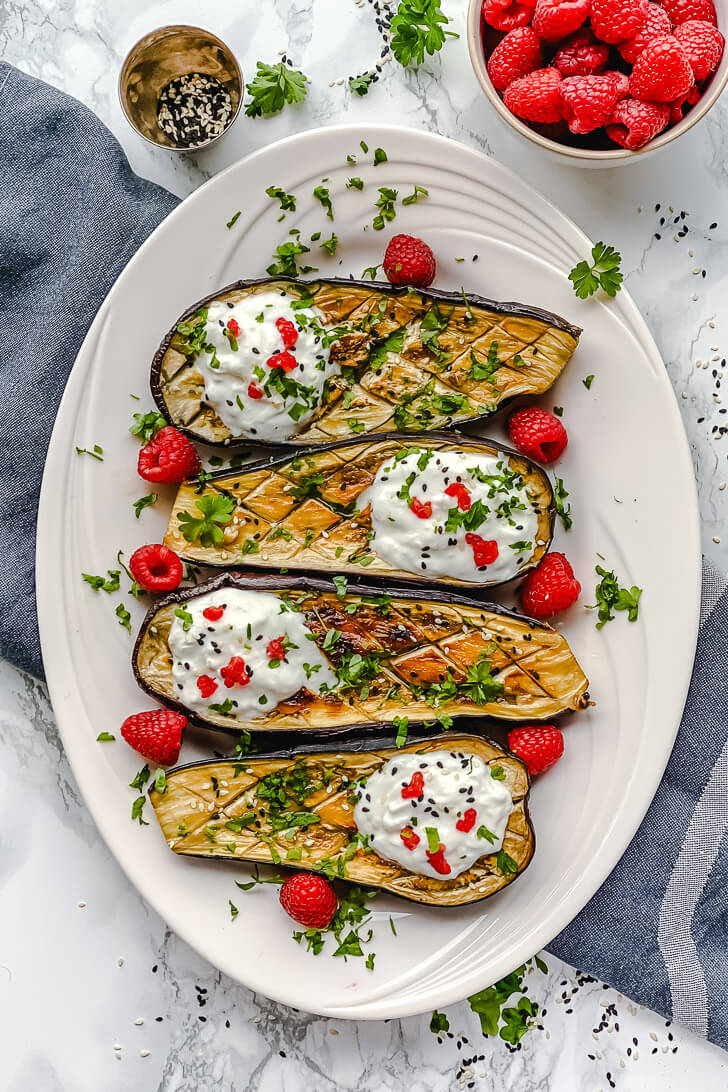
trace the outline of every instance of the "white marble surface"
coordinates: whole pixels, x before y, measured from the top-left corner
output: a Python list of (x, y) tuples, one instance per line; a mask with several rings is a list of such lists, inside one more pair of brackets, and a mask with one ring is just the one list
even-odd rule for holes
[[(466, 1088), (485, 1090), (681, 1090), (693, 1086), (717, 1092), (728, 1084), (726, 1056), (598, 983), (579, 980), (574, 971), (551, 960), (548, 978), (534, 973), (528, 984), (547, 1012), (515, 1055), (500, 1041), (485, 1040), (465, 1003), (447, 1010), (454, 1037), (441, 1043), (428, 1029), (428, 1018), (354, 1025), (293, 1012), (230, 983), (176, 939), (127, 882), (102, 843), (76, 789), (42, 688), (0, 665), (0, 790), (3, 818), (0, 830), (0, 998), (1, 1088), (18, 1092), (252, 1090), (347, 1089), (370, 1092), (407, 1086), (414, 1092)], [(238, 157), (288, 133), (340, 121), (387, 120), (441, 132), (497, 156), (550, 196), (594, 238), (603, 238), (622, 250), (628, 285), (649, 320), (673, 380), (693, 450), (701, 498), (705, 552), (728, 567), (728, 542), (719, 542), (728, 504), (726, 455), (719, 387), (724, 341), (720, 294), (728, 269), (728, 222), (725, 213), (728, 100), (674, 148), (625, 170), (581, 171), (538, 159), (497, 123), (477, 89), (462, 38), (415, 75), (387, 64), (381, 84), (360, 100), (333, 80), (363, 71), (376, 61), (381, 45), (370, 0), (268, 0), (267, 4), (216, 0), (1, 0), (0, 56), (72, 93), (93, 108), (118, 135), (136, 170), (183, 196)], [(283, 48), (314, 81), (306, 103), (271, 120), (243, 118), (210, 152), (181, 158), (154, 150), (128, 128), (116, 99), (116, 76), (126, 49), (145, 31), (171, 21), (203, 24), (230, 42), (248, 76), (259, 58), (272, 63)], [(465, 0), (445, 0), (445, 8), (462, 31)]]

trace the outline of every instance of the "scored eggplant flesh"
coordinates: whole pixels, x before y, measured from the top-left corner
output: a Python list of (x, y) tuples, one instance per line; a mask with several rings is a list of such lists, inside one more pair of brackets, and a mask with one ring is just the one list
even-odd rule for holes
[[(307, 749), (268, 756), (246, 756), (236, 761), (221, 759), (178, 767), (167, 772), (165, 792), (149, 792), (163, 834), (173, 852), (193, 857), (232, 860), (312, 870), (433, 906), (462, 906), (487, 898), (510, 884), (530, 864), (535, 848), (535, 836), (528, 809), (529, 778), (523, 762), (487, 738), (449, 733), (431, 740), (412, 742), (401, 748), (318, 750)], [(504, 834), (503, 854), (485, 854), (455, 879), (437, 879), (411, 872), (373, 853), (358, 843), (351, 796), (353, 782), (368, 777), (396, 755), (437, 750), (476, 755), (491, 767), (498, 765), (514, 804)]]
[[(162, 341), (151, 367), (151, 391), (164, 417), (191, 437), (212, 445), (237, 445), (260, 441), (283, 447), (293, 444), (325, 444), (358, 431), (373, 433), (397, 430), (420, 432), (488, 416), (505, 401), (520, 395), (540, 395), (551, 387), (576, 349), (581, 331), (550, 312), (514, 303), (501, 303), (475, 296), (348, 280), (295, 281), (283, 277), (233, 283), (189, 308)], [(272, 292), (288, 296), (296, 304), (307, 298), (320, 315), (325, 328), (338, 334), (330, 346), (330, 358), (344, 371), (329, 380), (315, 416), (298, 431), (292, 419), (290, 438), (266, 441), (265, 436), (234, 435), (205, 398), (205, 381), (189, 331), (206, 322), (206, 309), (215, 302), (235, 304), (249, 296)]]
[[(543, 469), (520, 454), (493, 441), (444, 431), (415, 437), (397, 433), (371, 439), (339, 441), (318, 450), (312, 449), (244, 465), (241, 469), (214, 472), (202, 483), (182, 482), (175, 500), (163, 543), (185, 560), (207, 566), (288, 569), (362, 574), (371, 577), (482, 588), (491, 587), (524, 574), (539, 563), (549, 548), (554, 529), (555, 503), (550, 480)], [(462, 451), (500, 457), (508, 471), (518, 473), (537, 513), (537, 532), (530, 551), (520, 557), (518, 571), (502, 579), (463, 580), (456, 577), (395, 567), (377, 554), (372, 538), (371, 506), (357, 511), (357, 499), (372, 485), (380, 468), (401, 451), (412, 449), (442, 453)], [(217, 527), (204, 523), (199, 499), (222, 510), (211, 515)]]
[[(182, 710), (200, 724), (236, 733), (243, 731), (335, 735), (370, 734), (380, 726), (405, 717), (410, 725), (434, 722), (437, 718), (488, 716), (508, 722), (541, 721), (588, 706), (588, 681), (562, 634), (547, 625), (503, 608), (444, 591), (422, 591), (392, 586), (386, 594), (374, 586), (353, 585), (343, 594), (330, 579), (246, 574), (228, 572), (203, 585), (175, 591), (149, 610), (137, 638), (133, 655), (134, 674), (141, 688), (169, 707)], [(199, 596), (234, 588), (275, 594), (299, 615), (315, 637), (315, 644), (343, 684), (333, 691), (321, 693), (305, 686), (274, 708), (262, 708), (255, 718), (241, 719), (231, 710), (192, 711), (181, 702), (174, 676), (169, 634), (177, 612)], [(235, 688), (220, 683), (215, 702), (235, 697)], [(283, 633), (287, 610), (280, 614)]]

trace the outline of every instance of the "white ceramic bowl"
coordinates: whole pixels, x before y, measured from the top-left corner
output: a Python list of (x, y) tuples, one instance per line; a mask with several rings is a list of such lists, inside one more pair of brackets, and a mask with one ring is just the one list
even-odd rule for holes
[[(574, 147), (549, 139), (532, 129), (508, 110), (489, 78), (482, 41), (482, 0), (469, 0), (467, 19), (467, 40), (471, 62), (477, 79), (486, 97), (500, 118), (513, 130), (549, 154), (577, 166), (588, 167), (612, 167), (621, 166), (645, 157), (675, 141), (704, 117), (722, 93), (728, 80), (728, 46), (724, 51), (720, 64), (703, 96), (680, 123), (667, 129), (637, 152), (616, 147), (612, 150), (592, 150)], [(728, 20), (728, 0), (714, 0), (718, 16), (718, 24), (724, 35)]]

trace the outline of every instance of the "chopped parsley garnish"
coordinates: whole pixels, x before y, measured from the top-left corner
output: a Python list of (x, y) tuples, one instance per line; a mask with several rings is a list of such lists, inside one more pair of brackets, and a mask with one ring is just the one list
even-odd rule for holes
[(241, 214), (242, 210), (237, 210), (231, 218), (227, 223), (226, 226), (228, 230), (232, 228), (237, 221)]
[(166, 774), (164, 769), (161, 768), (156, 771), (154, 782), (154, 790), (163, 795), (166, 792), (167, 782)]
[(366, 427), (366, 423), (354, 417), (352, 417), (347, 419), (349, 428), (353, 433), (358, 434), (364, 431)]
[(149, 825), (143, 817), (143, 809), (147, 798), (143, 795), (136, 798), (133, 802), (131, 812), (131, 818), (138, 821), (140, 825)]
[(561, 417), (563, 416), (563, 407), (561, 406), (554, 406), (553, 408), (553, 412), (556, 416)]
[(364, 190), (364, 183), (362, 179), (358, 177), (350, 177), (346, 182), (346, 189), (354, 188), (360, 191)]
[(593, 381), (595, 377), (594, 374), (590, 374), (583, 379), (582, 382), (586, 389), (588, 390), (591, 388)]
[(428, 846), (428, 851), (433, 854), (436, 853), (440, 845), (440, 840), (438, 832), (436, 828), (427, 826), (425, 830)]
[(505, 779), (505, 771), (503, 767), (496, 764), (490, 768), (491, 777), (495, 780), (502, 781)]
[(379, 196), (375, 204), (380, 211), (374, 218), (372, 225), (375, 230), (383, 230), (385, 223), (390, 222), (395, 219), (396, 215), (395, 203), (398, 195), (398, 191), (389, 187), (379, 187)]
[(411, 65), (417, 67), (423, 62), (426, 53), (431, 56), (440, 50), (448, 37), (459, 38), (457, 33), (444, 29), (450, 21), (442, 11), (440, 0), (401, 0), (391, 23), (391, 50), (398, 63), (405, 67)]
[(121, 626), (127, 629), (131, 634), (131, 614), (123, 604), (124, 603), (119, 603), (115, 610), (115, 613)]
[(621, 587), (614, 571), (609, 572), (597, 564), (595, 568), (596, 573), (602, 578), (595, 588), (596, 603), (586, 609), (593, 609), (598, 608), (598, 620), (595, 628), (600, 629), (615, 617), (613, 611), (627, 611), (628, 621), (633, 622), (637, 620), (642, 589), (634, 585), (629, 589)]
[(269, 116), (280, 112), (286, 104), (300, 103), (306, 98), (308, 78), (301, 72), (281, 62), (271, 66), (258, 60), (256, 75), (248, 85), (248, 93), (252, 96), (245, 109), (246, 115), (250, 117)]
[(368, 276), (373, 282), (376, 278), (380, 265), (375, 265), (377, 266), (369, 267), (365, 268), (362, 273), (362, 279), (366, 279)]
[(406, 334), (406, 330), (402, 329), (394, 331), (372, 349), (370, 353), (368, 362), (369, 366), (372, 370), (378, 370), (386, 359), (390, 352), (394, 353), (398, 353), (403, 349)]
[(333, 208), (329, 190), (322, 183), (313, 189), (313, 195), (321, 204), (325, 210), (328, 218), (332, 220), (334, 219)]
[[(362, 944), (369, 943), (373, 934), (371, 928), (365, 937), (360, 930), (370, 920), (366, 900), (374, 896), (375, 892), (353, 888), (344, 895), (339, 896), (338, 908), (330, 925), (322, 930), (311, 928), (293, 933), (293, 939), (300, 943), (305, 940), (307, 949), (315, 955), (320, 954), (324, 947), (324, 934), (329, 933), (333, 935), (338, 945), (332, 954), (345, 959), (349, 956), (363, 957)], [(368, 970), (373, 970), (373, 952), (364, 963)]]
[(83, 580), (91, 586), (94, 591), (102, 590), (109, 594), (118, 591), (120, 586), (120, 570), (107, 570), (108, 579), (100, 576), (84, 573), (82, 573)]
[(578, 263), (569, 274), (569, 279), (573, 285), (574, 291), (578, 298), (585, 299), (591, 296), (600, 288), (612, 299), (620, 289), (623, 281), (623, 276), (620, 270), (621, 255), (612, 247), (598, 241), (592, 249), (592, 264), (585, 260)]
[(439, 1035), (444, 1032), (449, 1031), (450, 1026), (448, 1018), (445, 1014), (436, 1010), (433, 1011), (429, 1026), (430, 1031), (434, 1034)]
[(341, 631), (336, 629), (328, 629), (326, 631), (322, 647), (325, 651), (331, 649), (338, 641), (341, 636)]
[[(493, 985), (469, 997), (468, 1001), (472, 1011), (479, 1017), (483, 1036), (498, 1035), (514, 1047), (529, 1029), (538, 1013), (538, 1005), (526, 996), (523, 983), (529, 964), (525, 964)], [(547, 973), (548, 969), (545, 963), (536, 955), (533, 960), (541, 973)], [(514, 994), (523, 992), (516, 1005), (511, 1007), (505, 1005)]]
[(298, 267), (296, 259), (298, 255), (310, 252), (310, 248), (301, 242), (299, 238), (280, 244), (276, 249), (277, 262), (272, 262), (267, 268), (267, 272), (272, 276), (296, 277), (300, 274), (316, 271), (314, 267), (304, 266)]
[(384, 163), (388, 161), (388, 157), (385, 151), (381, 147), (377, 147), (374, 151), (374, 160), (373, 164), (375, 167)]
[(492, 845), (495, 841), (495, 836), (487, 827), (480, 825), (477, 830), (477, 838), (484, 839)]
[(132, 504), (137, 519), (139, 519), (142, 511), (146, 508), (154, 505), (158, 499), (158, 494), (154, 493), (151, 493), (140, 498)]
[(365, 154), (368, 153), (369, 148), (367, 143), (363, 140), (361, 140), (360, 143), (360, 147)]
[(105, 731), (101, 731), (97, 737), (97, 741), (102, 742), (108, 742), (115, 741), (116, 737), (112, 734)]
[(260, 549), (258, 542), (251, 538), (247, 538), (243, 544), (241, 550), (241, 554), (244, 556), (250, 554), (258, 554)]
[(332, 257), (336, 252), (338, 244), (338, 236), (333, 232), (329, 239), (322, 241), (320, 245), (320, 248), (326, 251)]
[(140, 438), (146, 444), (163, 428), (167, 425), (166, 419), (157, 411), (151, 411), (144, 414), (138, 413), (133, 413), (133, 422), (129, 429), (131, 434)]
[(204, 547), (215, 546), (223, 541), (222, 527), (227, 525), (231, 520), (236, 506), (233, 498), (214, 493), (199, 497), (196, 503), (200, 516), (195, 516), (185, 511), (177, 511), (180, 530), (185, 540), (191, 543), (198, 541)]
[(104, 461), (103, 454), (103, 449), (100, 445), (95, 444), (92, 449), (83, 448), (76, 446), (75, 450), (78, 455), (88, 455), (97, 460), (98, 461)]
[(495, 373), (502, 366), (499, 358), (498, 345), (498, 341), (492, 341), (489, 347), (486, 361), (479, 360), (472, 349), (470, 352), (471, 368), (468, 374), (468, 378), (478, 382), (483, 381), (490, 381)]
[(408, 716), (393, 717), (393, 725), (396, 730), (395, 746), (398, 748), (402, 747), (406, 743), (408, 731)]
[(348, 83), (349, 90), (360, 97), (366, 96), (373, 82), (373, 73), (367, 73), (363, 75), (349, 78)]
[(205, 349), (206, 337), (206, 324), (208, 313), (207, 308), (201, 308), (188, 320), (179, 322), (176, 329), (176, 335), (180, 340), (186, 355), (197, 355)]
[(561, 520), (565, 530), (569, 531), (573, 525), (573, 521), (571, 513), (571, 506), (565, 502), (569, 495), (565, 488), (563, 480), (557, 477), (555, 483), (554, 495), (557, 515)]
[(247, 891), (262, 883), (277, 883), (279, 884), (283, 882), (284, 877), (277, 873), (266, 875), (261, 875), (257, 865), (255, 865), (253, 871), (251, 882), (245, 882), (235, 881), (236, 886), (243, 891)]
[(175, 609), (174, 614), (181, 621), (184, 632), (188, 632), (193, 623), (193, 617), (191, 613), (184, 608), (180, 607)]
[(265, 189), (266, 194), (269, 198), (278, 200), (280, 209), (284, 211), (296, 211), (296, 199), (295, 195), (286, 193), (282, 188), (271, 185)]
[(450, 316), (443, 316), (437, 303), (433, 303), (422, 319), (420, 326), (419, 334), (422, 345), (432, 353), (439, 362), (445, 357), (439, 345), (439, 335), (447, 328)]
[(497, 869), (504, 876), (516, 875), (519, 870), (516, 862), (503, 848), (497, 853), (496, 865)]
[(413, 193), (407, 196), (402, 199), (402, 204), (406, 206), (417, 203), (421, 198), (425, 198), (429, 196), (429, 191), (423, 187), (415, 184), (414, 186)]
[(337, 595), (340, 599), (345, 597), (347, 590), (347, 580), (345, 576), (340, 575), (333, 577), (333, 581), (336, 587)]
[(230, 908), (231, 921), (234, 921), (238, 915), (239, 911), (237, 907), (233, 904), (231, 900), (229, 900), (229, 910)]
[(322, 472), (313, 471), (313, 472), (303, 475), (292, 489), (291, 494), (294, 500), (300, 501), (310, 497), (318, 495), (318, 486), (325, 483), (326, 477)]
[[(229, 715), (234, 708), (232, 699), (226, 698), (222, 703), (211, 703), (208, 708), (212, 711), (222, 715)], [(175, 611), (175, 615), (180, 612)]]

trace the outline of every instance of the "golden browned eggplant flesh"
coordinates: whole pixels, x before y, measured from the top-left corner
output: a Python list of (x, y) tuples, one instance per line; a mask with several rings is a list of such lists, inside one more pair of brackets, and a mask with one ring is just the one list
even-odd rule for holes
[(453, 717), (488, 716), (512, 722), (548, 719), (588, 705), (588, 681), (563, 636), (549, 626), (504, 609), (445, 591), (421, 591), (392, 586), (387, 593), (371, 585), (346, 586), (346, 580), (225, 573), (205, 585), (174, 592), (150, 610), (141, 628), (134, 651), (134, 670), (139, 685), (168, 706), (185, 711), (200, 723), (230, 731), (318, 733), (367, 735), (383, 724), (395, 725), (405, 738), (409, 726), (437, 721), (447, 726)]
[(189, 309), (166, 336), (152, 361), (151, 390), (163, 415), (190, 436), (210, 444), (322, 444), (363, 433), (431, 430), (489, 415), (505, 400), (519, 395), (540, 395), (553, 384), (577, 347), (580, 331), (550, 312), (511, 303), (500, 303), (470, 295), (398, 288), (387, 284), (336, 280), (304, 282), (270, 278), (233, 284)]
[(282, 456), (211, 475), (204, 483), (184, 482), (178, 490), (164, 542), (187, 561), (227, 568), (246, 566), (348, 573), (465, 586), (494, 586), (520, 576), (539, 564), (552, 539), (555, 510), (552, 488), (544, 470), (520, 454), (488, 440), (441, 432), (415, 437), (396, 433), (366, 440), (340, 441), (321, 449)]
[(322, 750), (192, 764), (168, 771), (165, 791), (149, 793), (165, 839), (175, 852), (191, 856), (263, 863), (318, 871), (434, 906), (463, 906), (497, 893), (524, 871), (534, 854), (535, 838), (528, 810), (529, 778), (522, 762), (487, 739), (456, 733), (395, 748)]

